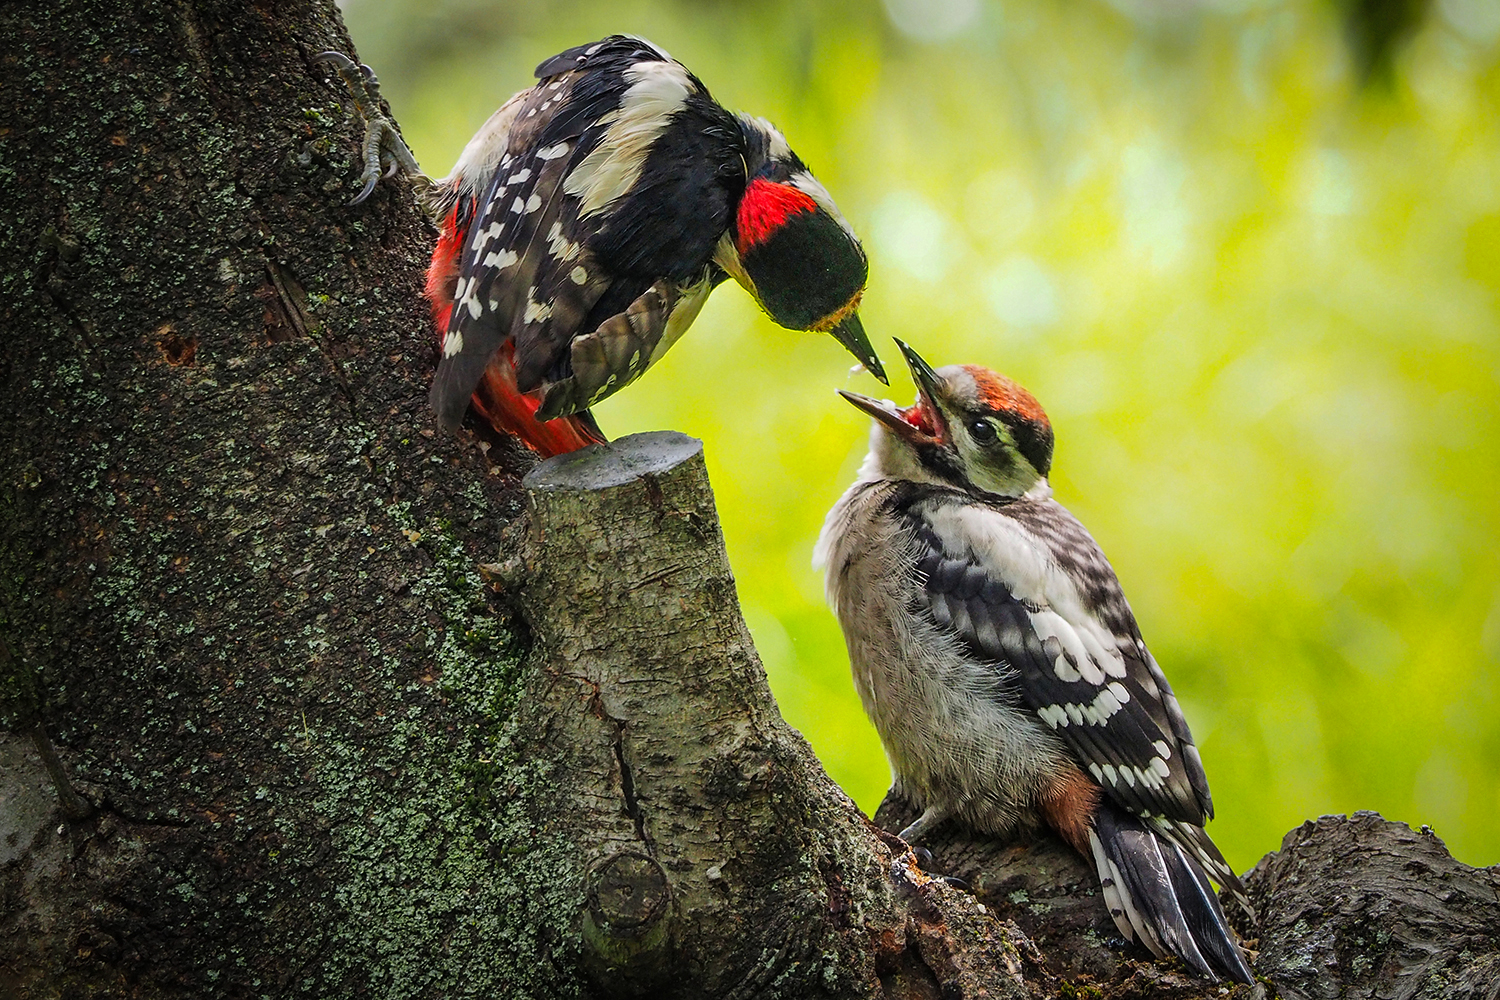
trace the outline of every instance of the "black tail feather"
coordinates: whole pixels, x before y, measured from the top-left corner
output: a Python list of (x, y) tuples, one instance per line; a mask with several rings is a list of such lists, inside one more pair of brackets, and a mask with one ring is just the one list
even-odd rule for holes
[(1163, 840), (1161, 844), (1163, 856), (1167, 860), (1168, 872), (1188, 925), (1198, 946), (1218, 973), (1234, 982), (1253, 983), (1253, 977), (1228, 925), (1219, 901), (1205, 872), (1174, 843)]
[(1253, 983), (1251, 974), (1202, 866), (1171, 840), (1160, 836), (1141, 821), (1107, 804), (1096, 812), (1091, 838), (1094, 856), (1106, 897), (1117, 926), (1129, 940), (1138, 937), (1156, 955), (1174, 954), (1197, 973), (1209, 979), (1226, 978), (1236, 982)]

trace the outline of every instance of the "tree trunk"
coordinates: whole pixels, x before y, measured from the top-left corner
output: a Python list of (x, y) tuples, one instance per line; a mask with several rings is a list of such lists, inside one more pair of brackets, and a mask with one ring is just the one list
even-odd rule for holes
[[(779, 716), (739, 611), (697, 442), (675, 435), (645, 435), (538, 466), (513, 443), (433, 434), (424, 406), (434, 342), (419, 289), (430, 233), (399, 182), (350, 209), (360, 132), (340, 83), (309, 61), (321, 49), (352, 50), (332, 3), (141, 0), (123, 19), (116, 4), (63, 0), (1, 8), (0, 210), (5, 422), (0, 433), (0, 714), (0, 996), (449, 996), (1037, 997), (1097, 988), (1109, 996), (1222, 994), (1116, 942), (1083, 864), (1053, 843), (1011, 848), (939, 838), (931, 866), (967, 879), (968, 891), (919, 871), (914, 856), (863, 818)], [(1500, 931), (1496, 873), (1457, 866), (1434, 840), (1363, 816), (1305, 826), (1250, 879), (1262, 912), (1262, 966), (1286, 995), (1388, 996), (1381, 983), (1421, 984), (1426, 996), (1490, 996)]]

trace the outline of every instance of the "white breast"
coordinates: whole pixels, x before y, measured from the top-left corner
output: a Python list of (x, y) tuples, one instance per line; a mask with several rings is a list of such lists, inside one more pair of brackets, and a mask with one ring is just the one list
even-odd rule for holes
[(825, 568), (827, 597), (843, 627), (855, 684), (865, 709), (880, 734), (899, 789), (923, 808), (937, 804), (980, 830), (1002, 834), (1035, 822), (1031, 807), (1041, 784), (1068, 759), (1063, 745), (1035, 714), (1017, 702), (1010, 669), (971, 659), (959, 642), (929, 619), (910, 610), (918, 584), (915, 577), (916, 553), (910, 528), (881, 508), (897, 485), (886, 481), (856, 483), (829, 513), (819, 539), (815, 562)]

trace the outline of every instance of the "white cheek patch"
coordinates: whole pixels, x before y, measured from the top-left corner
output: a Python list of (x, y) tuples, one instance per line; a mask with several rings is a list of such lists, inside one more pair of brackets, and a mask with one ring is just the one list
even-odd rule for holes
[(782, 133), (765, 118), (741, 114), (741, 118), (763, 133), (768, 139), (767, 155), (771, 160), (790, 160), (792, 153), (789, 144)]

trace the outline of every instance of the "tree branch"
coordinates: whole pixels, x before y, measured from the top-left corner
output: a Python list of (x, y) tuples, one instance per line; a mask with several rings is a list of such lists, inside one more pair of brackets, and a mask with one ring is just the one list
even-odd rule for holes
[[(1224, 996), (1113, 941), (1088, 870), (1059, 847), (934, 840), (934, 869), (969, 881), (967, 892), (918, 869), (913, 855), (862, 817), (779, 715), (740, 614), (697, 441), (651, 434), (537, 467), (513, 448), (433, 434), (423, 401), (434, 348), (420, 288), (430, 236), (404, 187), (384, 184), (364, 206), (346, 206), (361, 128), (311, 53), (351, 49), (332, 3), (141, 0), (126, 18), (100, 0), (0, 5), (6, 130), (0, 133), (0, 316), (9, 335), (0, 339), (0, 641), (0, 873), (0, 992), (22, 996), (620, 996), (859, 997)], [(1375, 996), (1420, 980), (1425, 996), (1486, 996), (1497, 946), (1494, 874), (1456, 866), (1435, 840), (1359, 816), (1304, 827), (1250, 879), (1262, 910), (1262, 966), (1287, 994)], [(24, 734), (40, 722), (56, 760), (44, 761)], [(76, 785), (95, 810), (57, 798)]]

